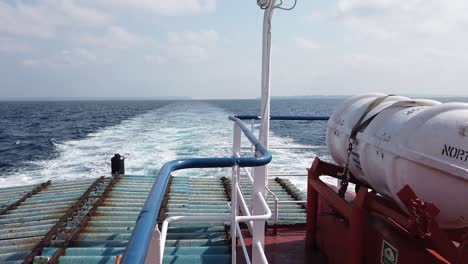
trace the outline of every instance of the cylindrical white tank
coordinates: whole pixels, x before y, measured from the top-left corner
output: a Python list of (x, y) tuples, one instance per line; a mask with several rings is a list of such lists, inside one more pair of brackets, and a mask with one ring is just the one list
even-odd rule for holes
[[(433, 202), (441, 211), (437, 218), (439, 225), (444, 228), (459, 228), (468, 226), (468, 104), (462, 103), (441, 103), (430, 100), (412, 100), (406, 97), (390, 96), (366, 115), (364, 121), (376, 113), (380, 112), (361, 133), (356, 134), (357, 144), (354, 145), (349, 164), (350, 171), (360, 180), (367, 183), (382, 195), (396, 201), (404, 211), (405, 209), (396, 194), (406, 185), (410, 186), (420, 198), (427, 202)], [(329, 120), (327, 130), (327, 143), (330, 154), (338, 165), (345, 166), (347, 158), (347, 152), (351, 130), (372, 102), (384, 94), (366, 94), (353, 97), (346, 101), (338, 107)]]

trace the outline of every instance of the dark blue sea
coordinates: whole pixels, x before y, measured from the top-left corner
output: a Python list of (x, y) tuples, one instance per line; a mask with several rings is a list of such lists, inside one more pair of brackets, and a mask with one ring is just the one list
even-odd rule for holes
[[(91, 177), (110, 174), (110, 157), (116, 152), (126, 156), (126, 173), (131, 174), (155, 174), (163, 163), (173, 159), (189, 157), (209, 157), (230, 156), (233, 124), (227, 117), (231, 114), (249, 114), (260, 115), (260, 100), (205, 100), (169, 101), (83, 101), (41, 102), (0, 102), (0, 186), (22, 185), (40, 182), (47, 179), (62, 180)], [(273, 121), (271, 125), (271, 145), (325, 145), (325, 122), (287, 121)], [(320, 97), (304, 99), (272, 99), (272, 115), (331, 115), (334, 108), (347, 98), (335, 98)], [(290, 172), (304, 171), (315, 155), (327, 155), (318, 151), (276, 150), (273, 154), (277, 169), (286, 173), (283, 164)], [(206, 176), (228, 173), (225, 169), (202, 171)]]

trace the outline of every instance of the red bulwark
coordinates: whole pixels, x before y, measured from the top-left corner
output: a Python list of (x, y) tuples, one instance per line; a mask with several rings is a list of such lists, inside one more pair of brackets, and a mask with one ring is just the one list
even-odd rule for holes
[[(432, 214), (418, 214), (419, 218), (405, 213), (392, 201), (384, 198), (374, 192), (369, 192), (370, 187), (361, 183), (351, 175), (351, 182), (361, 187), (357, 193), (347, 192), (344, 199), (339, 196), (335, 187), (326, 184), (319, 179), (321, 175), (337, 177), (337, 173), (342, 171), (341, 167), (316, 159), (309, 171), (308, 186), (307, 225), (295, 225), (278, 227), (278, 234), (274, 236), (272, 228), (266, 231), (265, 244), (265, 252), (269, 263), (318, 263), (341, 264), (411, 264), (415, 263), (436, 264), (444, 263), (463, 264), (468, 264), (468, 229), (452, 230), (444, 230), (439, 228), (433, 218), (437, 210), (429, 210)], [(239, 263), (245, 263), (243, 252), (239, 242), (237, 248), (237, 259)], [(245, 229), (243, 233), (250, 255), (251, 241)], [(414, 195), (407, 195), (407, 199), (419, 199)], [(430, 204), (419, 209), (432, 209)], [(420, 201), (421, 206), (427, 204)], [(412, 194), (407, 189), (406, 194)]]
[[(309, 171), (306, 246), (311, 250), (319, 250), (324, 256), (326, 263), (347, 264), (373, 263), (392, 264), (426, 263), (430, 264), (441, 263), (468, 263), (468, 237), (461, 236), (466, 230), (459, 230), (455, 236), (446, 230), (440, 229), (434, 219), (437, 212), (431, 205), (420, 200), (414, 195), (407, 195), (407, 201), (418, 201), (418, 215), (409, 215), (402, 211), (395, 203), (369, 191), (367, 186), (351, 176), (351, 182), (360, 187), (355, 197), (348, 196), (344, 200), (336, 193), (336, 189), (322, 182), (319, 177), (325, 175), (335, 177), (343, 168), (316, 159)], [(406, 193), (412, 194), (408, 185)]]

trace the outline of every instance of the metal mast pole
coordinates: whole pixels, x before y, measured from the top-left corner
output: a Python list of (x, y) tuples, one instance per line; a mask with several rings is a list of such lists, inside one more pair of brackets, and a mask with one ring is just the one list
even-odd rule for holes
[[(276, 0), (265, 0), (263, 5), (268, 7), (264, 10), (263, 29), (262, 52), (262, 67), (261, 90), (261, 124), (259, 140), (268, 149), (270, 118), (270, 77), (271, 45), (271, 22)], [(255, 174), (252, 194), (260, 192), (265, 198), (266, 187), (268, 183), (268, 168), (267, 165), (255, 168), (254, 173)], [(264, 240), (265, 236), (264, 232), (265, 228), (265, 221), (254, 221), (253, 226), (253, 230), (252, 245), (255, 245), (259, 243), (264, 247)], [(252, 214), (256, 215), (265, 214), (264, 210), (257, 196), (252, 195)], [(252, 263), (262, 263), (262, 253), (253, 246), (252, 249)]]

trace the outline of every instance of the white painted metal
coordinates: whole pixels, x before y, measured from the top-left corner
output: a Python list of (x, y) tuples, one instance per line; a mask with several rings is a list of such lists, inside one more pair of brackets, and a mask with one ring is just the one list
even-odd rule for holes
[[(239, 185), (237, 185), (238, 200), (240, 205), (241, 210), (244, 216), (245, 215), (249, 216), (251, 215), (248, 209), (247, 204), (245, 200), (245, 198)], [(251, 220), (250, 222), (246, 222), (249, 232), (250, 233), (252, 233), (253, 226), (253, 222)]]
[(228, 216), (210, 215), (205, 215), (201, 216), (173, 216), (166, 218), (163, 222), (161, 232), (160, 247), (159, 245), (161, 259), (159, 263), (162, 264), (162, 258), (164, 254), (164, 251), (167, 234), (168, 225), (173, 222), (191, 222), (210, 221), (227, 222), (231, 220), (232, 219)]
[(246, 264), (251, 264), (251, 263), (247, 249), (245, 243), (244, 238), (240, 229), (239, 223), (236, 223), (236, 226), (240, 243), (244, 254), (244, 259), (245, 257)]
[[(276, 0), (270, 0), (268, 7), (264, 10), (263, 28), (262, 51), (262, 67), (261, 90), (261, 124), (259, 140), (267, 149), (269, 145), (270, 99), (270, 72), (271, 50), (271, 22)], [(252, 193), (260, 193), (263, 199), (265, 193), (265, 188), (268, 184), (268, 165), (254, 168), (254, 181)], [(254, 222), (252, 240), (253, 244), (260, 243), (263, 248), (264, 242), (264, 236), (265, 222), (258, 221)], [(251, 204), (252, 202), (252, 215), (259, 215), (264, 213), (263, 209), (258, 198), (252, 195)], [(253, 263), (260, 263), (261, 257), (259, 250), (254, 247), (252, 249), (252, 257)]]
[[(367, 128), (357, 136), (358, 144), (354, 146), (350, 162), (350, 170), (356, 177), (370, 185), (381, 194), (392, 199), (403, 207), (396, 194), (406, 185), (410, 186), (423, 201), (434, 203), (441, 211), (437, 218), (439, 225), (444, 228), (458, 228), (468, 226), (468, 202), (467, 198), (468, 182), (468, 141), (462, 133), (468, 121), (468, 104), (458, 103), (449, 103), (443, 104), (430, 100), (409, 100), (408, 98), (391, 96), (367, 115), (367, 118), (387, 107), (389, 107), (374, 118)], [(330, 153), (336, 162), (341, 165), (346, 164), (348, 140), (351, 129), (373, 100), (382, 94), (368, 94), (351, 98), (338, 107), (329, 120), (327, 131), (327, 141)]]
[[(259, 200), (261, 205), (263, 209), (266, 213), (261, 215), (245, 216), (236, 216), (233, 221), (231, 216), (208, 215), (194, 216), (173, 216), (166, 218), (163, 222), (161, 232), (159, 247), (160, 256), (162, 256), (163, 256), (167, 234), (167, 230), (170, 223), (175, 222), (191, 222), (210, 221), (225, 222), (232, 221), (230, 226), (236, 226), (239, 222), (260, 221), (264, 222), (266, 220), (270, 218), (272, 214), (262, 194), (260, 192), (255, 194)], [(258, 254), (263, 254), (264, 256), (263, 247)], [(234, 259), (232, 263), (236, 263), (236, 259)], [(229, 207), (234, 208), (232, 203)], [(162, 263), (162, 257), (161, 257), (161, 261), (158, 263)], [(235, 240), (236, 236), (232, 236)], [(254, 250), (258, 252), (258, 249)]]
[(263, 249), (263, 245), (259, 242), (258, 241), (255, 245), (256, 250), (255, 251), (259, 252), (259, 262), (253, 262), (256, 263), (260, 263), (267, 264), (268, 262), (268, 261), (265, 254)]
[(243, 168), (243, 169), (246, 174), (246, 175), (252, 184), (254, 182), (253, 175), (252, 177), (251, 173), (248, 168), (244, 167)]
[[(252, 216), (260, 215), (264, 214), (265, 210), (259, 201), (264, 198), (266, 183), (267, 179), (267, 166), (262, 166), (254, 168), (255, 175), (251, 199)], [(256, 221), (253, 223), (252, 234), (252, 244), (259, 242), (263, 245), (265, 236), (264, 232), (265, 228), (265, 221)], [(254, 246), (252, 249), (252, 259), (253, 263), (260, 263), (260, 253)], [(256, 193), (260, 193), (261, 198), (256, 195), (252, 195)]]
[(160, 263), (162, 263), (162, 257), (160, 249), (161, 245), (161, 233), (158, 227), (158, 225), (156, 225), (151, 238), (149, 249), (146, 256), (145, 260), (145, 264)]
[[(255, 153), (255, 146), (252, 144), (250, 144), (250, 149), (252, 157)], [(249, 121), (251, 121), (251, 131), (254, 135), (254, 121), (253, 119)]]
[[(247, 264), (251, 264), (249, 256), (245, 243), (243, 235), (241, 231), (240, 226), (238, 222), (232, 222), (236, 224), (237, 235), (241, 244), (241, 248), (242, 248), (244, 254), (244, 258)], [(229, 201), (228, 206), (231, 210), (232, 208), (231, 203)], [(248, 221), (247, 223), (249, 223)]]
[(237, 216), (236, 219), (239, 222), (255, 221), (254, 224), (258, 221), (263, 220), (263, 222), (269, 219), (272, 215), (272, 213), (270, 209), (265, 200), (264, 195), (260, 192), (259, 192), (254, 195), (252, 195), (252, 197), (256, 197), (260, 203), (262, 209), (265, 213), (260, 215), (242, 216)]
[(236, 263), (236, 251), (237, 253), (236, 246), (236, 236), (237, 238), (236, 230), (237, 232), (236, 225), (236, 218), (238, 214), (238, 201), (237, 194), (238, 194), (237, 190), (238, 184), (239, 166), (234, 166), (233, 168), (231, 184), (231, 239), (231, 255), (232, 259), (231, 263)]
[(275, 203), (274, 210), (274, 222), (275, 226), (277, 226), (279, 217), (278, 206), (279, 200), (276, 194), (273, 192), (267, 187), (266, 190), (267, 188), (268, 193), (269, 193), (273, 196), (274, 200), (274, 205)]
[[(236, 263), (236, 236), (237, 238), (236, 231), (236, 216), (238, 215), (237, 194), (238, 177), (240, 170), (238, 165), (232, 167), (231, 188), (231, 225), (230, 229), (231, 235), (231, 263)], [(233, 143), (233, 157), (240, 157), (241, 141), (241, 130), (239, 125), (236, 123), (234, 124)]]

